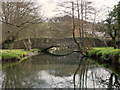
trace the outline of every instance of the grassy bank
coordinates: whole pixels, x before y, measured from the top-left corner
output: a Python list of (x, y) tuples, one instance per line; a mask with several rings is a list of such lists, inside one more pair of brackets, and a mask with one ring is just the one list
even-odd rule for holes
[(89, 59), (99, 65), (113, 72), (119, 76), (120, 76), (120, 49), (115, 49), (112, 47), (96, 47), (92, 48), (90, 52), (89, 51), (88, 55), (90, 58)]
[(89, 51), (88, 56), (97, 60), (100, 62), (113, 63), (119, 63), (120, 65), (120, 49), (115, 49), (112, 47), (95, 47), (93, 48), (92, 48), (90, 52)]
[(11, 50), (7, 49), (3, 49), (1, 50), (0, 51), (0, 58), (2, 58), (4, 60), (19, 60), (24, 57), (26, 56), (30, 56), (34, 54), (36, 54), (34, 53), (40, 50), (38, 49), (31, 49), (31, 51), (26, 51), (22, 49), (13, 49)]

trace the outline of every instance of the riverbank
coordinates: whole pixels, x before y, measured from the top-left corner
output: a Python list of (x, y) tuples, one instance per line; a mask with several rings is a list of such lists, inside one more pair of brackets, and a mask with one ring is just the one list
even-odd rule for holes
[(114, 64), (115, 63), (116, 64), (120, 64), (120, 49), (115, 49), (112, 47), (94, 47), (94, 49), (93, 47), (89, 53), (88, 51), (88, 55), (89, 57), (94, 59), (101, 63), (105, 63)]
[(8, 61), (17, 61), (23, 59), (21, 58), (32, 56), (38, 54), (39, 49), (31, 49), (31, 51), (26, 51), (22, 49), (11, 49), (13, 50), (7, 49), (3, 49), (1, 50), (0, 51), (0, 59)]
[(99, 62), (95, 59), (88, 58), (89, 61), (96, 64), (97, 65), (106, 69), (107, 70), (112, 71), (112, 72), (120, 77), (120, 65), (112, 64), (112, 65), (108, 63), (101, 63)]
[(96, 64), (101, 66), (107, 69), (108, 70), (112, 71), (113, 72), (117, 75), (120, 76), (120, 49), (115, 49), (112, 47), (94, 47), (94, 49), (93, 47), (89, 53), (88, 51), (88, 57), (90, 57), (89, 60), (95, 62)]

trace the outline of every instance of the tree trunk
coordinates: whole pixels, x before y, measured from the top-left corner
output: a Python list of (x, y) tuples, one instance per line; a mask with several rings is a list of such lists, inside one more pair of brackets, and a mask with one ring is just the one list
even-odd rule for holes
[(32, 51), (31, 50), (31, 42), (29, 38), (28, 41), (28, 42), (23, 41), (24, 46), (24, 50)]
[(114, 36), (112, 39), (114, 45), (114, 49), (116, 49), (117, 48), (116, 39)]

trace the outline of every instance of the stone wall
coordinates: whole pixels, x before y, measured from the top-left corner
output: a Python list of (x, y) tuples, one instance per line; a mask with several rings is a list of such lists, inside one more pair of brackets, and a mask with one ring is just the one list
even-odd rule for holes
[[(77, 48), (77, 46), (73, 39), (74, 38), (32, 38), (31, 40), (32, 44), (32, 48), (37, 48), (42, 49), (52, 46), (60, 46), (72, 48)], [(78, 41), (82, 43), (83, 42), (87, 42), (87, 43), (91, 45), (89, 46), (96, 47), (106, 47), (106, 43), (103, 41), (99, 39), (93, 38), (86, 38), (88, 39), (84, 38), (85, 39), (81, 40), (78, 38), (77, 39)], [(23, 45), (22, 41), (17, 41), (13, 43), (13, 48), (15, 49), (19, 48), (18, 49), (24, 48), (24, 43)], [(10, 44), (9, 46), (7, 45), (2, 47), (5, 48), (10, 48)]]

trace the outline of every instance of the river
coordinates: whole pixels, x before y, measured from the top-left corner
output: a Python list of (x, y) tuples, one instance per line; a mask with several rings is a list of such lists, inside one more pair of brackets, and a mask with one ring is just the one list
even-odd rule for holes
[(39, 54), (39, 55), (31, 57), (27, 60), (22, 61), (22, 62), (15, 65), (12, 65), (13, 61), (12, 63), (8, 62), (3, 62), (2, 66), (7, 66), (4, 68), (0, 69), (0, 87), (3, 88), (120, 88), (120, 85), (116, 83), (120, 81), (119, 77), (110, 71), (98, 65), (86, 58), (81, 58), (80, 54), (79, 53), (75, 53), (65, 56), (58, 57), (56, 56), (49, 55), (42, 53)]

